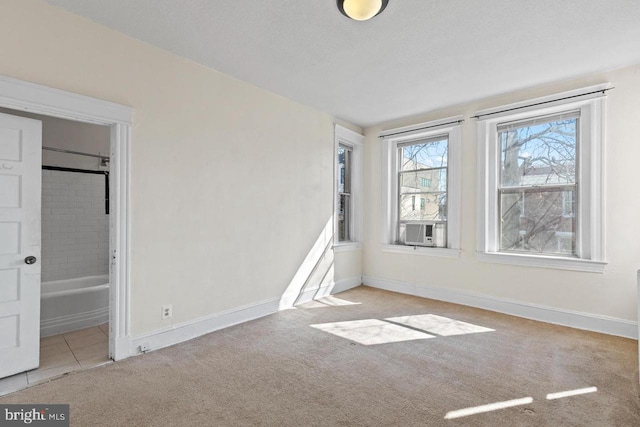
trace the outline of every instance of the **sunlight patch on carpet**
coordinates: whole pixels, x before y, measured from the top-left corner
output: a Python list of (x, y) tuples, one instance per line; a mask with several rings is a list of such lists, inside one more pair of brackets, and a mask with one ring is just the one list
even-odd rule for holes
[(391, 343), (413, 340), (419, 340), (433, 338), (435, 336), (418, 331), (376, 319), (366, 319), (362, 320), (338, 322), (310, 325), (312, 327), (363, 345), (371, 345)]
[(456, 320), (445, 317), (432, 314), (419, 315), (395, 317), (384, 319), (391, 322), (408, 326), (409, 327), (422, 330), (430, 333), (442, 336), (453, 336), (496, 331), (492, 329)]
[(487, 412), (518, 406), (529, 404), (533, 402), (533, 398), (531, 397), (524, 398), (492, 403), (473, 407), (465, 408), (449, 412), (445, 415), (444, 419), (454, 419)]
[(578, 389), (561, 392), (547, 394), (546, 399), (549, 400), (553, 400), (568, 397), (586, 394), (597, 392), (597, 387), (589, 387), (587, 388)]

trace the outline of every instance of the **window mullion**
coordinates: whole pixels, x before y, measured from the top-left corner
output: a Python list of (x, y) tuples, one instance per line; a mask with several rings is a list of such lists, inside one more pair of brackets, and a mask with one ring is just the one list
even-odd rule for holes
[(499, 192), (509, 193), (530, 192), (528, 193), (544, 192), (561, 191), (565, 191), (573, 189), (577, 189), (577, 183), (572, 184), (555, 185), (533, 186), (506, 187), (497, 186)]

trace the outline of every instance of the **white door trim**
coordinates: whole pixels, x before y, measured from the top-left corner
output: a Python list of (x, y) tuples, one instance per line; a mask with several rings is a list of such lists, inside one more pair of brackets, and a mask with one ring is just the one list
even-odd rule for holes
[(130, 356), (130, 287), (131, 215), (130, 208), (131, 140), (132, 108), (106, 101), (7, 77), (0, 76), (0, 106), (55, 117), (110, 126), (111, 130), (111, 148), (110, 177), (111, 181), (110, 248), (111, 265), (110, 272), (110, 311), (109, 356), (116, 361)]

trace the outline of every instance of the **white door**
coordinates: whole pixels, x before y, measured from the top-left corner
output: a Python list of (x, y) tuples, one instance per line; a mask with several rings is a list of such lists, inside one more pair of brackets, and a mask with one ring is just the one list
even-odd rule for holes
[(42, 126), (40, 121), (3, 114), (0, 114), (0, 378), (8, 376), (38, 367), (39, 363), (40, 284), (41, 218), (41, 138)]

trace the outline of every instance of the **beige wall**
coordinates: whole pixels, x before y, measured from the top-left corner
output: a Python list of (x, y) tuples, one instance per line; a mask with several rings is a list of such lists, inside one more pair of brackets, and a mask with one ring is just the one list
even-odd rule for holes
[[(515, 93), (368, 129), (365, 145), (365, 244), (362, 260), (365, 275), (468, 291), (635, 321), (635, 271), (640, 265), (640, 223), (637, 219), (640, 201), (634, 194), (640, 146), (635, 141), (640, 129), (640, 66)], [(0, 62), (0, 74), (127, 105), (134, 108), (132, 179), (133, 236), (132, 318), (134, 335), (259, 301), (278, 297), (284, 292), (332, 216), (333, 117), (196, 64), (36, 0), (6, 0), (0, 3), (0, 35), (4, 41)], [(380, 145), (377, 135), (379, 130), (462, 113), (469, 117), (475, 110), (608, 81), (617, 88), (608, 95), (607, 156), (607, 267), (605, 275), (482, 263), (475, 260), (476, 234), (476, 156), (474, 119), (467, 119), (463, 128), (462, 225), (462, 257), (457, 260), (380, 252)], [(361, 253), (352, 251), (325, 258), (323, 265), (338, 280), (360, 275)], [(160, 321), (161, 305), (174, 305), (174, 319)], [(245, 159), (242, 175), (238, 175), (237, 158)]]
[[(132, 158), (132, 331), (134, 335), (268, 299), (280, 297), (333, 214), (333, 117), (211, 70), (51, 6), (39, 0), (7, 0), (0, 3), (0, 38), (4, 40), (0, 62), (0, 74), (134, 107)], [(355, 259), (338, 253), (334, 261), (337, 275), (360, 274), (360, 266), (344, 267)], [(173, 319), (162, 321), (160, 316), (162, 304), (173, 304)], [(238, 158), (243, 168), (239, 174)]]
[[(447, 288), (522, 301), (529, 303), (631, 320), (637, 319), (636, 290), (636, 272), (640, 267), (640, 200), (636, 189), (639, 178), (638, 160), (640, 156), (640, 65), (494, 98), (366, 129), (365, 148), (365, 212), (369, 213), (365, 220), (363, 274), (367, 276), (402, 281), (418, 285)], [(476, 139), (475, 120), (470, 118), (478, 110), (604, 82), (611, 82), (616, 89), (609, 92), (607, 104), (606, 149), (606, 246), (608, 265), (604, 274), (600, 274), (515, 266), (478, 262), (475, 255), (476, 245)], [(381, 130), (452, 116), (463, 113), (467, 119), (463, 125), (462, 194), (462, 254), (460, 259), (441, 258), (381, 252), (381, 195), (380, 191), (381, 144), (377, 136)]]

